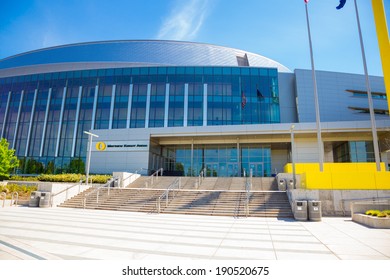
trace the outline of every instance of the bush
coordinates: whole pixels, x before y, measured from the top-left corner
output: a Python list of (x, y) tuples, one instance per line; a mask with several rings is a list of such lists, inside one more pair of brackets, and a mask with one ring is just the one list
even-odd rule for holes
[(30, 176), (28, 177), (24, 177), (16, 175), (12, 176), (9, 179), (9, 180), (14, 181), (38, 181), (38, 179), (39, 178)]
[(370, 210), (366, 211), (365, 215), (366, 213), (366, 215), (377, 216), (379, 212), (380, 213), (382, 211), (379, 210)]
[(390, 218), (390, 210), (386, 210), (382, 211), (378, 210), (369, 210), (364, 213), (367, 215), (369, 215), (379, 217), (387, 217), (389, 216)]
[[(81, 181), (85, 183), (86, 179), (85, 175), (81, 174), (42, 174), (36, 177), (31, 177), (13, 176), (9, 179), (11, 180), (18, 181), (31, 181), (52, 182), (67, 182), (76, 183)], [(103, 184), (107, 182), (109, 178), (113, 177), (109, 175), (90, 175), (90, 182), (94, 183)]]
[(385, 214), (388, 216), (390, 216), (390, 210), (385, 210), (381, 212)]
[(19, 198), (19, 199), (24, 198), (28, 198), (30, 195), (32, 191), (36, 191), (37, 190), (37, 186), (18, 185), (16, 184), (8, 184), (4, 186), (0, 186), (0, 192), (5, 192), (6, 194), (6, 198), (9, 199), (11, 198), (13, 192), (18, 192)]
[(83, 180), (83, 176), (85, 175), (77, 174), (55, 174), (57, 175), (49, 174), (44, 174), (37, 176), (37, 178), (39, 181), (48, 182), (73, 182), (75, 183), (81, 181), (79, 180)]
[(386, 218), (387, 216), (385, 213), (381, 212), (377, 214), (377, 217), (382, 218)]
[[(92, 183), (96, 183), (103, 184), (107, 182), (112, 176), (108, 175), (94, 175), (90, 176), (90, 177), (92, 181)], [(86, 179), (87, 178), (84, 178), (84, 182)]]

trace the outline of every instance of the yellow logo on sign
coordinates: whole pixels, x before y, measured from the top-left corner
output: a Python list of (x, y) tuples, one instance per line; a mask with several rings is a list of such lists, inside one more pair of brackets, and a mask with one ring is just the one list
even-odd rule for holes
[(99, 151), (104, 151), (106, 148), (106, 144), (103, 142), (98, 142), (96, 145), (96, 149)]

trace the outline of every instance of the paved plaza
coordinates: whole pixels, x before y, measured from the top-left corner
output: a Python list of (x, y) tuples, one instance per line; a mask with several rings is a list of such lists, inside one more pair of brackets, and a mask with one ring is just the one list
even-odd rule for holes
[(350, 217), (323, 218), (322, 222), (299, 222), (289, 219), (265, 218), (242, 218), (162, 214), (158, 215), (141, 213), (57, 208), (47, 208), (9, 207), (0, 209), (0, 260), (36, 259), (40, 260), (51, 259), (94, 260), (98, 259), (111, 260), (229, 260), (237, 259), (282, 260), (328, 260), (349, 259), (390, 260), (390, 229), (372, 229), (351, 221)]

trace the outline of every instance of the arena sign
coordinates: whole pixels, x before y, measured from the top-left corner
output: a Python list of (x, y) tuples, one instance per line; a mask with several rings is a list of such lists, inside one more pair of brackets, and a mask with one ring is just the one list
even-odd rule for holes
[(100, 141), (93, 145), (93, 150), (91, 151), (108, 152), (112, 152), (116, 151), (121, 152), (127, 151), (125, 152), (142, 151), (148, 151), (149, 149), (149, 142), (147, 141)]

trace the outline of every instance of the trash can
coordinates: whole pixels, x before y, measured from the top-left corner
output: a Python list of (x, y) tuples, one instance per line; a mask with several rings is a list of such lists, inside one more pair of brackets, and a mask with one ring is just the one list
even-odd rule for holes
[(307, 201), (305, 200), (298, 200), (294, 202), (294, 218), (299, 221), (307, 221), (308, 219)]
[(39, 203), (39, 207), (44, 208), (50, 207), (50, 205), (51, 193), (49, 192), (41, 192)]
[(119, 185), (119, 178), (115, 178), (114, 180), (113, 187), (117, 187), (118, 189)]
[(281, 191), (286, 191), (287, 188), (286, 184), (287, 186), (286, 180), (284, 179), (279, 179), (278, 182), (278, 189)]
[(40, 191), (33, 191), (30, 196), (29, 207), (38, 207), (39, 205), (41, 193)]
[(293, 179), (289, 179), (289, 183), (287, 184), (289, 184), (289, 188), (292, 189), (294, 189), (294, 180)]
[(309, 220), (312, 221), (321, 221), (322, 217), (321, 202), (322, 201), (310, 201), (308, 202), (309, 216)]

